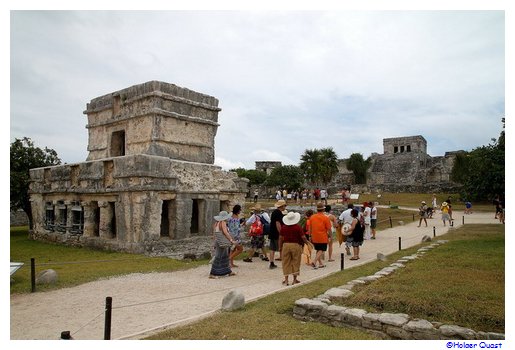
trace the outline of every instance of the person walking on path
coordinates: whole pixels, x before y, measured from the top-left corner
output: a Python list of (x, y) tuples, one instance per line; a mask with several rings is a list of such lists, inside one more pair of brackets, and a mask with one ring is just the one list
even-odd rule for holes
[(356, 260), (360, 259), (359, 255), (360, 251), (360, 247), (363, 243), (363, 238), (364, 226), (359, 218), (359, 211), (356, 209), (352, 209), (351, 215), (353, 219), (352, 222), (350, 229), (349, 227), (348, 235), (352, 236), (353, 255), (349, 260)]
[(326, 267), (322, 259), (323, 254), (327, 249), (329, 238), (331, 234), (331, 223), (328, 217), (324, 214), (325, 206), (321, 203), (317, 203), (317, 213), (311, 216), (310, 221), (310, 233), (313, 245), (316, 252), (315, 260), (312, 264), (314, 269)]
[[(309, 232), (310, 221), (309, 220), (310, 218), (313, 214), (313, 210), (310, 209), (305, 212), (305, 217), (301, 220), (300, 224), (303, 229), (303, 231), (307, 241), (311, 242), (311, 238)], [(306, 265), (311, 266), (312, 261), (311, 260), (312, 251), (313, 245), (311, 244), (305, 244), (303, 248), (303, 257)]]
[(372, 202), (367, 202), (369, 203), (364, 202), (364, 208), (363, 212), (365, 228), (364, 237), (365, 241), (371, 239), (371, 227), (370, 229), (371, 221), (371, 208)]
[[(209, 278), (216, 278), (235, 275), (235, 273), (231, 271), (229, 256), (229, 247), (221, 247), (215, 239), (215, 257), (213, 261), (211, 269)], [(236, 243), (232, 238), (228, 231), (226, 220), (227, 221), (232, 215), (225, 211), (221, 211), (218, 216), (214, 216), (215, 223), (213, 225), (213, 232), (222, 232), (225, 237), (232, 243)]]
[(420, 215), (419, 223), (418, 227), (421, 227), (422, 219), (425, 223), (426, 228), (427, 226), (427, 206), (425, 201), (423, 201), (422, 200), (421, 205), (419, 208), (419, 217)]
[(432, 207), (434, 211), (437, 209), (437, 201), (436, 194), (433, 194), (432, 201)]
[(270, 219), (269, 214), (263, 211), (260, 204), (256, 204), (252, 209), (253, 213), (250, 218), (246, 221), (246, 225), (250, 227), (249, 231), (249, 235), (251, 238), (251, 248), (247, 252), (247, 257), (242, 260), (245, 262), (252, 262), (252, 258), (255, 252), (261, 249), (262, 253), (261, 259), (264, 261), (270, 261), (266, 255), (267, 254), (265, 245), (264, 228), (263, 221), (270, 223)]
[(275, 264), (275, 252), (279, 251), (279, 237), (281, 229), (283, 224), (282, 220), (284, 216), (283, 212), (285, 211), (286, 205), (286, 201), (282, 200), (278, 200), (274, 205), (276, 209), (272, 212), (271, 217), (270, 232), (269, 236), (270, 244), (269, 248), (270, 248), (269, 258), (270, 262), (269, 268), (272, 269), (278, 268)]
[(293, 284), (301, 283), (297, 276), (300, 274), (300, 269), (302, 249), (303, 244), (312, 244), (307, 241), (302, 228), (298, 223), (301, 217), (300, 213), (290, 212), (282, 218), (284, 224), (281, 229), (279, 241), (279, 246), (282, 253), (282, 266), (284, 278), (282, 282), (283, 285), (289, 285), (289, 274), (293, 276)]
[(258, 189), (255, 189), (254, 192), (254, 203), (257, 203), (258, 199), (259, 192)]
[(371, 239), (375, 240), (376, 238), (377, 217), (377, 207), (375, 207), (375, 203), (374, 202), (370, 202), (371, 214), (370, 213), (371, 220), (370, 229), (371, 227), (371, 232), (372, 236)]
[(325, 214), (329, 219), (331, 223), (331, 234), (328, 241), (328, 262), (331, 262), (335, 260), (332, 258), (333, 250), (333, 244), (335, 237), (337, 223), (337, 219), (336, 218), (331, 212), (331, 206), (329, 205), (325, 205)]
[(232, 212), (232, 216), (228, 219), (227, 224), (228, 230), (231, 236), (235, 243), (234, 247), (229, 256), (231, 268), (239, 267), (234, 264), (234, 259), (241, 254), (243, 250), (243, 246), (241, 240), (241, 224), (239, 216), (241, 212), (241, 205), (238, 204), (233, 207)]
[(449, 212), (449, 206), (447, 202), (443, 202), (441, 208), (440, 207), (442, 214), (442, 220), (445, 227), (446, 225), (446, 221), (449, 221), (449, 225), (451, 225), (451, 218)]
[[(351, 225), (353, 219), (351, 213), (354, 207), (355, 206), (352, 203), (348, 204), (347, 209), (340, 214), (339, 219), (340, 220), (342, 229), (345, 224)], [(342, 231), (343, 237), (345, 240), (345, 246), (346, 254), (350, 256), (351, 254), (350, 248), (352, 247), (352, 237), (346, 233), (344, 235)]]

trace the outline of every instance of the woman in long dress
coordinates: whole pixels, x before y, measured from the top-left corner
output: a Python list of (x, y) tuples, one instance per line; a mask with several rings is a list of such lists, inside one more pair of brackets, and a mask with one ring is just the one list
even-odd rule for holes
[[(229, 253), (230, 247), (222, 247), (215, 241), (214, 245), (215, 247), (215, 257), (213, 261), (211, 270), (209, 278), (216, 278), (236, 275), (232, 271), (230, 265)], [(213, 226), (213, 232), (222, 232), (227, 238), (231, 243), (235, 243), (228, 231), (226, 220), (228, 220), (232, 215), (225, 211), (221, 211), (218, 216), (214, 216), (215, 222)]]

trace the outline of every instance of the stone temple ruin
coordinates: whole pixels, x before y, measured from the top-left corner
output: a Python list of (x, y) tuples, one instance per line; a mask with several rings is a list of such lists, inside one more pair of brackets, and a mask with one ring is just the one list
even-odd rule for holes
[[(444, 156), (433, 157), (427, 154), (427, 142), (422, 135), (388, 138), (383, 139), (383, 154), (374, 153), (370, 156), (371, 164), (367, 171), (366, 184), (355, 184), (355, 177), (353, 172), (346, 167), (347, 159), (338, 159), (338, 172), (331, 183), (327, 187), (331, 194), (340, 193), (342, 188), (352, 186), (353, 191), (358, 192), (451, 192), (458, 192), (461, 186), (451, 180), (452, 169), (456, 158), (456, 154), (463, 151), (446, 152)], [(272, 161), (256, 161), (256, 170), (264, 171), (269, 175), (274, 168), (282, 166), (282, 162)], [(272, 193), (261, 193), (261, 196), (268, 196)]]
[(173, 256), (178, 258), (197, 257), (210, 252), (212, 219), (222, 210), (230, 210), (235, 203), (244, 203), (248, 180), (239, 178), (235, 173), (223, 171), (214, 164), (214, 140), (218, 126), (218, 100), (213, 97), (160, 81), (151, 81), (92, 99), (84, 112), (88, 119), (88, 156), (86, 162), (34, 169), (30, 171), (31, 180), (30, 193), (34, 221), (33, 238), (78, 246), (87, 246), (126, 252)]

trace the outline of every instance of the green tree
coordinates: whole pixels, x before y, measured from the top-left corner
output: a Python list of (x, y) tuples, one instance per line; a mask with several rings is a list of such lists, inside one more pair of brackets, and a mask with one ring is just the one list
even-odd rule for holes
[(62, 164), (55, 150), (46, 147), (43, 149), (35, 147), (33, 141), (29, 138), (25, 137), (21, 139), (15, 139), (10, 146), (10, 206), (11, 210), (15, 210), (22, 209), (28, 216), (30, 230), (33, 226), (33, 221), (29, 196), (29, 184), (30, 180), (29, 169), (48, 166), (57, 165)]
[(305, 150), (304, 154), (301, 157), (300, 170), (307, 181), (316, 185), (329, 183), (338, 172), (338, 163), (336, 154), (332, 148), (319, 149)]
[(505, 119), (502, 117), (503, 129), (498, 140), (493, 138), (491, 144), (479, 147), (464, 155), (462, 159), (457, 157), (452, 170), (451, 179), (463, 185), (462, 197), (473, 200), (485, 200), (490, 199), (497, 194), (503, 195), (505, 191), (505, 142), (504, 127)]
[(367, 175), (367, 171), (371, 164), (371, 158), (364, 159), (362, 154), (358, 153), (353, 153), (346, 162), (346, 167), (353, 172), (356, 184), (366, 184)]
[(289, 165), (274, 168), (268, 178), (266, 182), (265, 181), (266, 186), (286, 188), (289, 192), (293, 190), (297, 189), (301, 187), (303, 183), (303, 178), (299, 166)]
[(266, 180), (268, 176), (267, 176), (266, 172), (258, 170), (252, 169), (249, 170), (241, 168), (238, 168), (229, 170), (238, 173), (238, 177), (244, 177), (248, 179), (249, 179), (249, 186), (254, 185), (259, 185), (263, 184)]

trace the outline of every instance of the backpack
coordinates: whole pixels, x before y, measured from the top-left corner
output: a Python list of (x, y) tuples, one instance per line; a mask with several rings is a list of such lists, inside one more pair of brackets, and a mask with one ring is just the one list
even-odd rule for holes
[(351, 236), (359, 240), (360, 238), (362, 241), (363, 237), (363, 234), (365, 230), (365, 228), (364, 221), (361, 219), (363, 218), (358, 218), (356, 225), (353, 231), (352, 232)]
[[(257, 220), (257, 218), (251, 225), (249, 231), (249, 236), (259, 236), (263, 234), (263, 225), (261, 220)], [(261, 217), (259, 216), (258, 216), (259, 218)]]
[(270, 224), (263, 216), (259, 215), (258, 214), (261, 223), (263, 226), (263, 233), (264, 235), (268, 235), (270, 232)]

